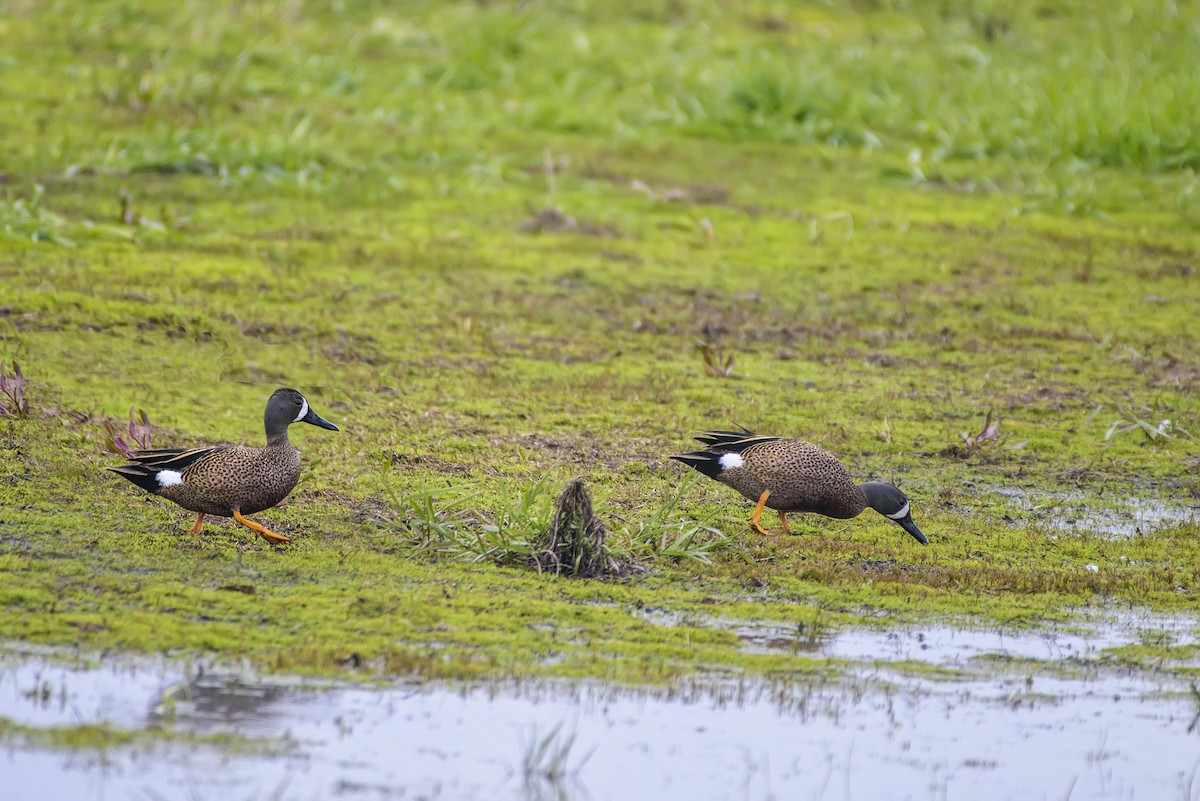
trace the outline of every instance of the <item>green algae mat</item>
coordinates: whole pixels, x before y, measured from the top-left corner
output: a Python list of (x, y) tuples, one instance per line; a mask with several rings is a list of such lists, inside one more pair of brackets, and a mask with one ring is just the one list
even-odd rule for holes
[[(972, 626), (1030, 626), (1134, 609), (1187, 617), (1200, 590), (1200, 190), (1199, 8), (1166, 2), (637, 3), (141, 2), (37, 3), (1, 1), (0, 352), (11, 396), (0, 403), (0, 639), (139, 653), (207, 653), (269, 671), (434, 677), (583, 676), (653, 684), (698, 671), (799, 677), (838, 669), (801, 646), (832, 628), (935, 622)], [(191, 515), (103, 470), (121, 462), (120, 447), (263, 443), (262, 405), (277, 386), (296, 386), (341, 432), (293, 427), (305, 474), (288, 501), (257, 519), (293, 541), (276, 549), (227, 520), (190, 535)], [(902, 486), (929, 547), (870, 511), (851, 522), (796, 516), (791, 537), (749, 531), (749, 502), (667, 458), (691, 449), (694, 432), (734, 425), (813, 441), (837, 455), (857, 478)], [(582, 477), (624, 573), (586, 581), (536, 572), (528, 564), (561, 486)], [(1116, 647), (1105, 658), (1190, 671), (1196, 638), (1163, 636)], [(791, 632), (796, 648), (763, 652), (738, 633), (747, 622)]]

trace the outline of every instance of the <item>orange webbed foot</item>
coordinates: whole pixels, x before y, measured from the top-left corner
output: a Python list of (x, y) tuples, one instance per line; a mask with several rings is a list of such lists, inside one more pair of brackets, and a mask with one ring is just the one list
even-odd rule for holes
[(770, 493), (770, 490), (764, 490), (758, 501), (757, 505), (753, 513), (749, 519), (749, 523), (752, 529), (765, 536), (770, 536), (770, 533), (761, 526), (759, 521)]
[(290, 542), (290, 538), (283, 535), (276, 534), (260, 524), (245, 518), (240, 512), (235, 510), (232, 515), (235, 521), (255, 532), (264, 539), (273, 544), (281, 544)]

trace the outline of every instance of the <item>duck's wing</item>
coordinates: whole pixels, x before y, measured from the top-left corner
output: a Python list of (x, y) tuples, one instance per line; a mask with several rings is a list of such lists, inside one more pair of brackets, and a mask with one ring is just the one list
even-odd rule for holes
[(157, 494), (167, 486), (171, 486), (185, 479), (189, 472), (204, 464), (207, 459), (229, 450), (231, 446), (218, 446), (188, 449), (160, 449), (136, 451), (129, 454), (128, 458), (133, 463), (107, 469), (120, 475), (149, 492)]
[(731, 452), (740, 453), (753, 445), (764, 442), (776, 441), (784, 438), (771, 436), (759, 436), (739, 425), (740, 431), (726, 431), (720, 430), (703, 432), (694, 438), (711, 449), (723, 452)]
[(157, 470), (173, 470), (181, 472), (195, 464), (216, 454), (229, 450), (231, 446), (215, 446), (186, 449), (159, 449), (135, 451), (127, 455), (129, 460), (147, 468)]

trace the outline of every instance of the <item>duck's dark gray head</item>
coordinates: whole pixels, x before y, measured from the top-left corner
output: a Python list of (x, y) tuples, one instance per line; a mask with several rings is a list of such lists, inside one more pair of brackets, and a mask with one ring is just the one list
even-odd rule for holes
[(868, 482), (860, 486), (866, 497), (869, 506), (878, 512), (899, 525), (922, 544), (927, 546), (928, 540), (915, 524), (910, 513), (910, 503), (904, 493), (893, 485), (881, 482)]
[(282, 388), (275, 391), (268, 401), (264, 415), (264, 420), (269, 443), (281, 437), (286, 440), (287, 427), (294, 423), (306, 423), (330, 430), (339, 431), (337, 426), (321, 417), (312, 410), (306, 399), (299, 391), (289, 388)]

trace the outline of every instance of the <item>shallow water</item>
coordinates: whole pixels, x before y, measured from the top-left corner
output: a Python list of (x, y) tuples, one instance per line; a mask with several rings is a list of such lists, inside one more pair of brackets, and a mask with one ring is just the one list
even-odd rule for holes
[(993, 657), (1005, 660), (1032, 660), (1059, 663), (1069, 660), (1079, 663), (1101, 659), (1106, 649), (1147, 641), (1179, 646), (1197, 644), (1200, 640), (1197, 622), (1190, 618), (1131, 612), (1109, 612), (1082, 619), (1072, 628), (1030, 629), (1016, 626), (1006, 629), (963, 628), (946, 625), (894, 626), (884, 630), (852, 630), (815, 633), (776, 623), (736, 624), (728, 626), (745, 642), (744, 649), (751, 653), (807, 652), (817, 656), (860, 661), (913, 662), (949, 669), (971, 668), (974, 661)]
[(1169, 501), (1156, 498), (1131, 496), (1097, 504), (1082, 492), (1068, 491), (1031, 491), (1017, 487), (974, 483), (970, 486), (985, 488), (990, 493), (1012, 499), (1021, 516), (1047, 525), (1054, 530), (1112, 538), (1128, 538), (1151, 533), (1161, 528), (1180, 525), (1193, 525), (1200, 521), (1200, 507), (1175, 500)]
[[(0, 716), (39, 727), (104, 721), (129, 729), (161, 727), (194, 735), (227, 732), (263, 740), (265, 747), (250, 754), (211, 745), (165, 743), (106, 751), (46, 752), (14, 745), (0, 753), (0, 775), (6, 778), (4, 798), (25, 801), (49, 799), (418, 799), (702, 799), (1149, 798), (1200, 799), (1200, 734), (1196, 733), (1197, 704), (1187, 687), (1167, 677), (1095, 670), (1082, 679), (1022, 669), (945, 681), (892, 670), (875, 659), (943, 658), (958, 651), (959, 639), (938, 627), (886, 634), (892, 652), (876, 653), (839, 679), (797, 680), (789, 684), (721, 680), (659, 693), (621, 691), (592, 684), (452, 688), (391, 685), (377, 688), (263, 679), (250, 672), (164, 662), (72, 667), (53, 654), (9, 656), (0, 673)], [(573, 734), (564, 762), (568, 776), (545, 778), (546, 756), (526, 776), (525, 755), (558, 725), (560, 746)], [(1007, 636), (973, 648), (989, 655), (1023, 657), (1047, 648), (1044, 634)], [(826, 646), (846, 657), (875, 643), (851, 632)]]

